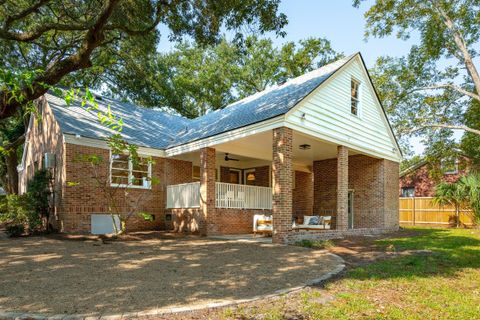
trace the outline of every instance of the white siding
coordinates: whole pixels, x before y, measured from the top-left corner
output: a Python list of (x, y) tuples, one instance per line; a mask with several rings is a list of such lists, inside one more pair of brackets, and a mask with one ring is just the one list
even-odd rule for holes
[[(309, 96), (287, 114), (286, 119), (287, 125), (297, 130), (337, 144), (341, 144), (364, 153), (400, 162), (400, 154), (395, 141), (369, 79), (364, 69), (361, 59), (357, 56), (318, 88)], [(360, 89), (360, 106), (359, 117), (350, 113), (350, 82), (352, 77), (361, 82)]]

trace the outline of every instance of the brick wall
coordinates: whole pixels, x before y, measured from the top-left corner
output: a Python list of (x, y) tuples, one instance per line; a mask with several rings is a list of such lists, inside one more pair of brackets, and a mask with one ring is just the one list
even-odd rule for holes
[(299, 171), (295, 171), (295, 189), (293, 189), (293, 201), (292, 205), (293, 211), (293, 217), (296, 219), (303, 219), (303, 215), (312, 215), (313, 211), (313, 174), (311, 173)]
[[(249, 210), (237, 209), (215, 208), (215, 218), (209, 221), (209, 231), (208, 235), (231, 234), (245, 234), (252, 233), (253, 229), (253, 216), (256, 214), (271, 214), (271, 210)], [(184, 209), (170, 209), (166, 211), (172, 214), (172, 218), (171, 229), (176, 232), (196, 233), (200, 233), (199, 225), (203, 214), (200, 208), (188, 208)]]
[(376, 228), (365, 228), (342, 230), (305, 230), (295, 229), (291, 232), (288, 235), (287, 241), (289, 244), (293, 244), (298, 241), (305, 240), (318, 240), (339, 239), (350, 236), (355, 236), (376, 235), (396, 231), (399, 229), (397, 228), (390, 228), (378, 227)]
[(292, 191), (293, 187), (292, 180), (292, 151), (292, 146), (293, 134), (292, 129), (285, 127), (281, 127), (273, 130), (273, 146), (272, 150), (273, 158), (272, 166), (273, 204), (272, 210), (273, 220), (273, 237), (272, 241), (275, 243), (286, 243), (288, 234), (292, 227)]
[[(398, 163), (386, 160), (374, 158), (362, 155), (349, 155), (348, 168), (349, 175), (348, 180), (348, 189), (354, 189), (354, 228), (377, 228), (386, 226), (395, 228), (398, 224), (398, 190), (396, 184), (398, 173)], [(313, 166), (314, 170), (314, 212), (333, 211), (335, 216), (337, 200), (336, 193), (337, 179), (336, 175), (337, 167), (337, 159), (326, 159), (328, 160), (315, 161)]]
[[(442, 181), (447, 182), (455, 182), (463, 176), (467, 174), (471, 167), (471, 161), (465, 158), (461, 158), (459, 161), (459, 168), (458, 173), (452, 174), (445, 174), (438, 179), (435, 179), (430, 176), (430, 170), (431, 172), (430, 164), (426, 164), (407, 174), (399, 178), (399, 192), (404, 187), (415, 187), (415, 197), (433, 197), (435, 193), (435, 188), (438, 183)], [(401, 193), (398, 193), (397, 196), (401, 195)]]
[(215, 233), (215, 221), (217, 217), (215, 205), (215, 171), (216, 153), (214, 148), (203, 148), (200, 152), (200, 172), (201, 176), (200, 187), (200, 202), (201, 214), (198, 222), (200, 234), (205, 235)]
[[(61, 207), (59, 211), (60, 223), (60, 230), (64, 232), (81, 233), (88, 233), (91, 229), (90, 214), (95, 213), (108, 213), (108, 192), (95, 181), (91, 165), (80, 159), (84, 155), (96, 155), (102, 157), (103, 163), (99, 168), (101, 181), (107, 181), (109, 172), (109, 160), (110, 154), (109, 150), (66, 143), (65, 147), (66, 181), (76, 185), (67, 185), (61, 201)], [(132, 188), (128, 189), (130, 201), (141, 198), (139, 211), (147, 212), (155, 216), (155, 220), (151, 222), (134, 215), (127, 221), (127, 231), (159, 229), (165, 228), (165, 215), (166, 185), (192, 182), (192, 166), (191, 162), (153, 157), (152, 176), (158, 178), (160, 183), (155, 185), (150, 189), (138, 189)], [(132, 208), (122, 195), (124, 189), (119, 188), (117, 194), (115, 202), (119, 212), (128, 213)]]
[(399, 178), (399, 164), (395, 162), (387, 160), (383, 160), (384, 176), (384, 195), (385, 203), (384, 201), (385, 214), (384, 227), (388, 229), (399, 229), (399, 202), (398, 195), (397, 182)]

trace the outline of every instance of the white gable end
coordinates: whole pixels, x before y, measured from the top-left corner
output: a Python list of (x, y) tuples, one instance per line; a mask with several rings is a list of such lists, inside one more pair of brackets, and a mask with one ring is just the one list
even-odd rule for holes
[[(397, 161), (401, 161), (401, 155), (382, 108), (376, 96), (359, 54), (357, 55), (288, 113), (285, 120), (288, 126), (294, 129), (333, 143), (346, 146), (363, 153), (376, 157)], [(360, 83), (359, 99), (360, 99), (358, 116), (351, 113), (351, 82), (352, 78)]]

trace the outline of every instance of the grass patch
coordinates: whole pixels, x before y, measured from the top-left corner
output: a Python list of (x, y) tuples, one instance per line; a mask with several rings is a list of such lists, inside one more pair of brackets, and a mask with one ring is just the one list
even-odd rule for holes
[[(396, 256), (392, 258), (349, 270), (343, 278), (327, 284), (326, 289), (315, 289), (292, 297), (289, 302), (290, 308), (294, 306), (297, 319), (480, 319), (480, 230), (464, 229), (438, 229), (416, 228), (417, 236), (402, 236), (377, 240), (376, 244), (388, 251), (393, 247), (396, 252), (413, 250), (412, 254)], [(261, 314), (265, 317), (281, 314), (276, 304), (262, 306), (262, 310), (255, 309), (255, 314)], [(299, 243), (298, 245), (315, 248), (316, 244), (312, 241)], [(416, 254), (414, 250), (430, 250), (431, 254)], [(322, 301), (321, 297), (327, 295), (334, 297), (328, 302)], [(243, 319), (252, 319), (244, 311)], [(320, 241), (320, 246), (325, 247)]]
[(308, 248), (321, 249), (326, 249), (330, 248), (334, 246), (334, 243), (330, 240), (303, 240), (295, 242), (297, 243), (294, 245)]

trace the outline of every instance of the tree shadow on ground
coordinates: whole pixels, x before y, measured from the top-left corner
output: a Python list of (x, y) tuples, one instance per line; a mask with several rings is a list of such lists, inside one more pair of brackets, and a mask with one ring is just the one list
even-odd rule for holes
[(200, 302), (208, 303), (251, 298), (257, 295), (270, 294), (277, 290), (301, 285), (309, 280), (317, 278), (334, 269), (341, 262), (336, 258), (319, 251), (313, 252), (304, 248), (207, 239), (198, 237), (172, 238), (155, 237), (129, 241), (101, 241), (87, 238), (70, 241), (53, 237), (32, 237), (20, 239), (0, 241), (0, 309), (52, 314), (68, 314), (77, 313), (98, 315), (108, 313), (138, 312), (151, 309), (191, 306)]

